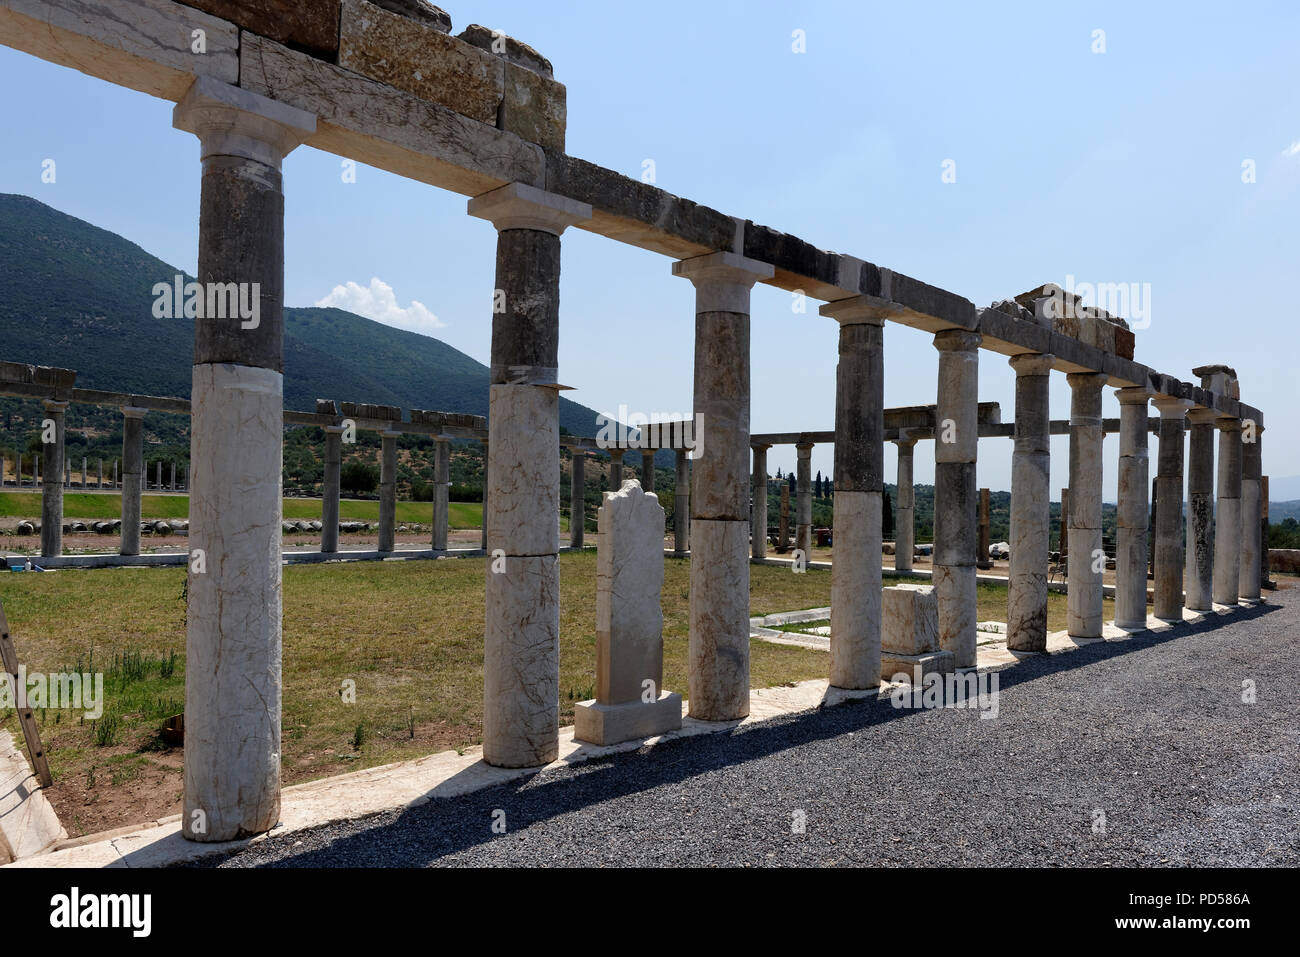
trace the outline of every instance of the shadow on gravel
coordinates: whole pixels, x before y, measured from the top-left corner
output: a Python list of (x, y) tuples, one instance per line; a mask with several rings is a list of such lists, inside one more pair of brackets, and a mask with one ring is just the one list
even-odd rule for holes
[[(305, 850), (287, 858), (258, 865), (263, 867), (428, 866), (447, 856), (490, 841), (514, 839), (512, 835), (547, 819), (728, 766), (763, 758), (807, 743), (922, 713), (914, 709), (897, 709), (888, 698), (862, 700), (774, 719), (724, 732), (670, 741), (647, 748), (588, 761), (450, 799), (441, 799), (379, 817), (382, 823), (351, 822), (340, 827), (351, 832), (334, 837), (325, 848)], [(1254, 620), (1280, 609), (1275, 605), (1261, 605), (1235, 613), (1232, 618), (1180, 624), (1167, 631), (1093, 644), (1067, 653), (1029, 657), (999, 672), (1000, 691), (1040, 678), (1175, 641), (1186, 636)], [(507, 833), (495, 834), (491, 827), (503, 811)]]

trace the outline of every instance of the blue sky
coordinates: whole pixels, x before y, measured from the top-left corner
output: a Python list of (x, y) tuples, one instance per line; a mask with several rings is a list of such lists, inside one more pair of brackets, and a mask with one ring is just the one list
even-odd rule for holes
[[(962, 294), (981, 306), (1050, 281), (1149, 283), (1150, 326), (1137, 332), (1136, 360), (1185, 379), (1201, 363), (1224, 362), (1238, 369), (1244, 399), (1265, 412), (1264, 470), (1275, 478), (1300, 475), (1300, 428), (1289, 415), (1295, 397), (1296, 223), (1300, 221), (1300, 68), (1296, 54), (1300, 9), (1296, 4), (1003, 4), (458, 2), (447, 5), (456, 33), (473, 21), (521, 38), (549, 57), (568, 90), (568, 152), (634, 177), (653, 160), (657, 185), (682, 196), (901, 271)], [(165, 260), (192, 271), (197, 257), (198, 140), (171, 128), (169, 104), (0, 47), (1, 110), (0, 191), (24, 193), (125, 236)], [(402, 316), (483, 362), (488, 358), (494, 243), (492, 226), (465, 214), (465, 198), (360, 166), (354, 183), (344, 183), (338, 157), (303, 147), (286, 159), (286, 303), (309, 306), (348, 282), (390, 288)], [(574, 399), (599, 410), (690, 411), (692, 381), (692, 288), (659, 256), (571, 228), (564, 237), (560, 364)], [(790, 293), (759, 286), (753, 296), (754, 431), (832, 429), (836, 332), (834, 321), (792, 311)], [(887, 405), (933, 403), (937, 355), (927, 334), (892, 324), (885, 329)], [(1003, 356), (981, 353), (980, 399), (1002, 402), (1005, 420), (1012, 418), (1014, 376)], [(979, 484), (1009, 488), (1011, 442), (985, 439), (980, 448)], [(1068, 418), (1069, 388), (1059, 373), (1052, 383), (1052, 417)], [(1114, 500), (1118, 439), (1106, 440), (1105, 495)], [(1053, 443), (1053, 488), (1066, 485), (1067, 440)], [(917, 447), (916, 479), (932, 480), (932, 450)], [(773, 449), (768, 467), (791, 468), (795, 451)], [(813, 469), (830, 474), (831, 449), (818, 448)], [(41, 162), (57, 161), (56, 183), (41, 183)], [(806, 53), (792, 51), (795, 30), (804, 31)], [(1246, 160), (1254, 161), (1254, 183), (1242, 182)], [(946, 160), (954, 163), (955, 182), (942, 181)], [(1104, 414), (1119, 415), (1110, 389)]]

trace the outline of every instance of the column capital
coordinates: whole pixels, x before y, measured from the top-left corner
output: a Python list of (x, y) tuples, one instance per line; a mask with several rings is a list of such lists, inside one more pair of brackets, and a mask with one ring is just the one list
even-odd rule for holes
[(229, 85), (209, 76), (199, 76), (173, 111), (173, 127), (198, 135), (201, 143), (201, 160), (213, 155), (229, 155), (259, 162), (278, 170), (284, 157), (316, 132), (316, 118), (314, 114), (241, 88)]
[(896, 444), (899, 455), (911, 455), (915, 446), (920, 439), (906, 430), (900, 429), (897, 438), (890, 440)]
[(341, 434), (347, 431), (346, 427), (341, 425), (329, 425), (325, 426), (322, 426), (323, 431), (329, 434)]
[(399, 430), (384, 429), (380, 433), (381, 438), (386, 439), (396, 439), (400, 437), (405, 433)]
[(560, 236), (568, 226), (586, 222), (592, 218), (592, 207), (588, 204), (520, 182), (514, 182), (472, 198), (467, 203), (468, 215), (491, 221), (498, 231), (526, 229)]
[(1047, 375), (1052, 371), (1055, 356), (1051, 354), (1030, 352), (1013, 356), (1008, 359), (1009, 364), (1018, 376), (1026, 376)]
[(1235, 432), (1241, 432), (1243, 428), (1241, 419), (1236, 417), (1226, 416), (1219, 415), (1211, 410), (1205, 410), (1209, 415), (1208, 421), (1212, 421), (1216, 428), (1222, 432), (1228, 433)]
[(861, 295), (845, 299), (829, 302), (819, 307), (819, 315), (826, 317), (833, 318), (842, 325), (863, 324), (882, 325), (889, 315), (898, 313), (898, 306), (880, 298), (868, 295)]
[(1076, 372), (1067, 374), (1067, 380), (1072, 389), (1079, 391), (1096, 391), (1098, 394), (1107, 383), (1109, 376), (1100, 372)]
[(933, 341), (934, 347), (940, 351), (954, 351), (975, 352), (982, 341), (982, 334), (959, 328), (941, 330), (934, 334)]
[(125, 418), (142, 418), (147, 410), (141, 407), (123, 406), (121, 410)]
[(60, 413), (65, 412), (69, 405), (69, 401), (49, 399), (44, 399), (41, 404), (45, 410), (52, 413)]
[(677, 261), (672, 264), (672, 275), (690, 280), (697, 290), (696, 312), (729, 312), (748, 315), (750, 310), (750, 291), (756, 282), (774, 276), (774, 269), (772, 265), (731, 252), (717, 252), (706, 255)]
[(802, 455), (810, 455), (815, 443), (809, 442), (801, 442), (796, 442), (796, 451)]
[(751, 450), (755, 452), (760, 452), (765, 453), (773, 446), (769, 443), (751, 443)]
[(1115, 396), (1121, 405), (1147, 405), (1155, 395), (1153, 391), (1145, 387), (1126, 387), (1116, 390)]
[(1199, 425), (1214, 424), (1218, 417), (1218, 413), (1210, 409), (1199, 407), (1194, 407), (1188, 411), (1188, 419), (1194, 425)]
[(1192, 400), (1175, 396), (1161, 395), (1153, 396), (1152, 402), (1156, 407), (1162, 419), (1170, 419), (1174, 418), (1183, 419), (1193, 404)]

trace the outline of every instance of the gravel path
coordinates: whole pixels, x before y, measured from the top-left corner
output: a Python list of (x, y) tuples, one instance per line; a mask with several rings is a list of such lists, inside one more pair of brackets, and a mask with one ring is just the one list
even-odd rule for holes
[[(1219, 627), (1182, 627), (1169, 634), (1094, 646), (1066, 655), (1038, 658), (1000, 674), (999, 717), (982, 720), (976, 710), (895, 710), (888, 701), (847, 705), (561, 769), (467, 796), (267, 841), (221, 862), (220, 866), (657, 865), (1291, 865), (1300, 863), (1300, 588), (1270, 593), (1273, 605), (1254, 609)], [(1254, 681), (1256, 703), (1243, 703), (1243, 680)], [(505, 834), (491, 829), (496, 811), (504, 812)], [(806, 821), (804, 833), (792, 833), (797, 811)]]

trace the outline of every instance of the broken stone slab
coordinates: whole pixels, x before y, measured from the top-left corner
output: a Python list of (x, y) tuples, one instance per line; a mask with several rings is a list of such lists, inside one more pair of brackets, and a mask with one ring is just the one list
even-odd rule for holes
[[(939, 651), (937, 598), (932, 585), (901, 584), (882, 589), (881, 619), (881, 638), (883, 652), (914, 656)], [(890, 674), (886, 669), (882, 674)]]
[(340, 0), (313, 0), (309, 3), (296, 0), (180, 0), (186, 5), (220, 18), (252, 32), (320, 56), (332, 59), (337, 54), (339, 39)]
[(549, 60), (532, 47), (499, 31), (493, 30), (478, 24), (472, 24), (459, 34), (458, 38), (546, 78), (553, 78), (553, 68)]
[(451, 17), (447, 12), (425, 0), (374, 0), (377, 6), (417, 21), (443, 33), (449, 33), (452, 27)]
[(40, 787), (23, 754), (17, 749), (9, 732), (0, 729), (0, 866), (40, 854), (68, 836)]

